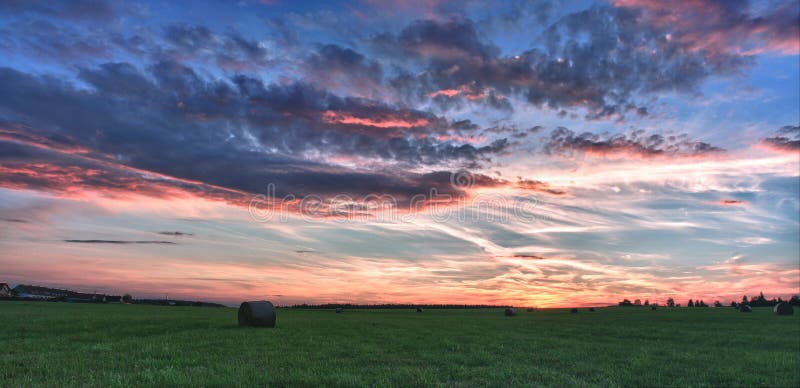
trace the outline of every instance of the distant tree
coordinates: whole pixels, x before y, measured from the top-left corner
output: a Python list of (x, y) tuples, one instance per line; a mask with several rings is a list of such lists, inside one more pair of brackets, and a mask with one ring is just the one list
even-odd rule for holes
[(754, 306), (752, 307), (760, 306), (758, 307), (769, 306), (771, 302), (767, 300), (764, 295), (761, 291), (758, 296), (751, 297), (749, 305)]
[(643, 305), (642, 304), (641, 300), (640, 299), (636, 299), (634, 302), (634, 305), (639, 306)]
[(694, 303), (692, 299), (689, 299), (688, 303), (688, 307), (694, 307)]
[(629, 299), (624, 299), (623, 301), (619, 302), (619, 306), (631, 306), (633, 305)]
[(131, 295), (130, 294), (126, 294), (122, 296), (122, 301), (125, 303), (132, 303), (133, 299)]
[(748, 305), (749, 303), (748, 299), (746, 295), (744, 295), (742, 299), (741, 304)]
[(722, 303), (718, 300), (717, 299), (714, 303), (714, 307), (723, 307)]
[(649, 306), (650, 304), (649, 299), (646, 299), (644, 303), (644, 306)]
[(667, 306), (670, 307), (675, 307), (675, 302), (673, 298), (671, 296), (667, 301)]
[(790, 304), (792, 305), (796, 305), (800, 306), (800, 295), (793, 295), (789, 301)]
[(735, 301), (731, 301), (730, 304), (731, 307), (737, 307), (737, 303)]

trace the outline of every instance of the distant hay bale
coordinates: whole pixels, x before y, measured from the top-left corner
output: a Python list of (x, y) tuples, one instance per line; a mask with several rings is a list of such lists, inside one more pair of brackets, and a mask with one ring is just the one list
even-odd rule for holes
[(783, 302), (782, 303), (778, 303), (774, 308), (773, 310), (775, 315), (793, 315), (794, 311), (793, 312), (793, 308), (789, 303)]
[(748, 305), (744, 304), (740, 304), (739, 309), (740, 312), (744, 312), (747, 313), (752, 312), (752, 308)]
[(337, 308), (336, 307), (335, 312), (338, 314), (343, 312), (344, 311), (343, 308)]
[(422, 308), (418, 308), (417, 307), (416, 312), (419, 313), (423, 312), (423, 309)]
[(578, 309), (576, 308), (572, 308), (570, 312), (573, 314), (574, 314), (578, 313)]
[(588, 310), (588, 311), (593, 312), (597, 311), (596, 310), (594, 307), (590, 307)]
[(506, 308), (504, 313), (506, 317), (507, 316), (513, 316), (517, 315), (516, 310), (513, 308)]
[(652, 308), (650, 309), (654, 311), (657, 310), (657, 307), (658, 306), (654, 305), (649, 306)]
[(238, 321), (240, 326), (265, 327), (275, 327), (276, 319), (276, 310), (272, 303), (268, 301), (252, 301), (248, 302), (243, 302), (240, 306), (238, 312)]

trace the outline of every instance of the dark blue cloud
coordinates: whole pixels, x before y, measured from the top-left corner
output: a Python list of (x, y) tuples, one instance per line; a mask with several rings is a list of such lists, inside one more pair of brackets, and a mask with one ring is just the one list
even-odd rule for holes
[(630, 156), (646, 158), (669, 156), (670, 157), (689, 157), (719, 154), (725, 151), (708, 143), (690, 139), (687, 134), (675, 135), (648, 134), (643, 131), (635, 131), (630, 134), (595, 134), (587, 132), (578, 134), (566, 128), (561, 127), (552, 131), (548, 142), (545, 147), (546, 151), (551, 154), (589, 153), (601, 156)]
[[(50, 173), (6, 177), (6, 183), (33, 188), (53, 189), (57, 184), (124, 189), (133, 186), (146, 175), (121, 168), (126, 166), (230, 189), (253, 193), (263, 191), (267, 183), (275, 183), (282, 194), (390, 193), (404, 199), (436, 187), (441, 192), (457, 192), (447, 179), (431, 175), (383, 171), (381, 167), (355, 170), (304, 157), (305, 152), (332, 156), (346, 155), (399, 162), (409, 166), (434, 165), (444, 163), (472, 165), (505, 150), (509, 144), (502, 139), (481, 147), (417, 137), (419, 133), (435, 133), (441, 130), (474, 131), (477, 127), (466, 122), (451, 122), (424, 112), (393, 107), (375, 101), (340, 97), (304, 84), (266, 85), (257, 79), (241, 76), (229, 80), (205, 80), (189, 67), (173, 62), (159, 62), (146, 73), (127, 63), (111, 63), (79, 69), (78, 78), (91, 87), (87, 90), (51, 76), (38, 76), (0, 67), (0, 81), (15, 93), (0, 93), (1, 117), (9, 123), (27, 123), (15, 136), (26, 135), (26, 148), (4, 143), (3, 163), (22, 168), (26, 164), (41, 163), (69, 170), (66, 181), (52, 180), (55, 168)], [(378, 127), (324, 121), (324, 112), (340, 112), (363, 118), (392, 118), (425, 120), (424, 128)], [(29, 147), (31, 138), (46, 139), (62, 148), (81, 147), (90, 151), (89, 159)], [(104, 172), (84, 177), (74, 172), (83, 169)], [(120, 168), (110, 168), (101, 162), (117, 163)]]
[(800, 151), (800, 126), (782, 126), (774, 136), (763, 139), (762, 142), (768, 146), (778, 150), (793, 151)]

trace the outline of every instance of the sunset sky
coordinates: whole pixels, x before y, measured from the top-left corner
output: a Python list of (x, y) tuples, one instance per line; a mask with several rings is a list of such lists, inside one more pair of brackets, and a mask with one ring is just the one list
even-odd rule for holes
[(507, 304), (544, 307), (601, 304), (628, 298), (662, 302), (668, 298), (738, 301), (744, 293), (787, 297), (800, 291), (800, 4), (796, 1), (575, 1), (507, 2), (242, 0), (237, 2), (19, 1), (0, 1), (0, 282), (44, 285), (83, 291), (238, 303), (243, 300), (267, 299), (280, 304), (333, 302)]

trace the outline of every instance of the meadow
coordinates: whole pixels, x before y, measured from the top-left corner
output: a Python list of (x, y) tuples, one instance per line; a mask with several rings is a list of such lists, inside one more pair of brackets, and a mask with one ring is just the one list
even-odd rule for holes
[(800, 315), (774, 316), (769, 308), (756, 308), (750, 315), (730, 308), (658, 309), (612, 307), (572, 314), (567, 309), (520, 311), (517, 317), (505, 317), (502, 310), (426, 310), (420, 314), (412, 310), (350, 310), (338, 315), (329, 310), (278, 309), (278, 323), (275, 329), (238, 328), (235, 308), (168, 307), (133, 305), (101, 305), (37, 302), (0, 302), (0, 386), (175, 386), (318, 386), (506, 386), (510, 385), (587, 386), (800, 386)]

